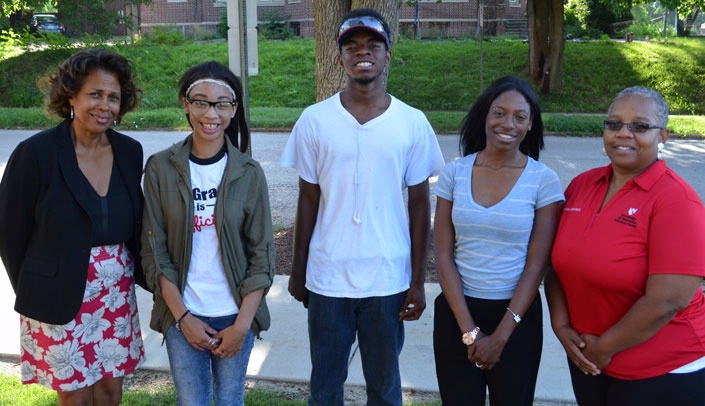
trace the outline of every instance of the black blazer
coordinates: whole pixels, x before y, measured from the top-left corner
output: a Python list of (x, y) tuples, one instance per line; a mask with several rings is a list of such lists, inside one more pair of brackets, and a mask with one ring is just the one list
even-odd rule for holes
[[(82, 176), (77, 160), (70, 132), (70, 121), (66, 120), (54, 128), (43, 131), (21, 142), (11, 155), (0, 183), (0, 254), (16, 295), (15, 310), (22, 315), (50, 324), (66, 324), (76, 316), (83, 300), (92, 238), (92, 224), (86, 211), (81, 205), (81, 190), (78, 186)], [(144, 278), (139, 257), (143, 195), (140, 185), (143, 168), (143, 151), (139, 142), (110, 129), (107, 133), (113, 149), (114, 158), (126, 185), (134, 214), (133, 235), (126, 245), (135, 258), (135, 279), (144, 286)]]

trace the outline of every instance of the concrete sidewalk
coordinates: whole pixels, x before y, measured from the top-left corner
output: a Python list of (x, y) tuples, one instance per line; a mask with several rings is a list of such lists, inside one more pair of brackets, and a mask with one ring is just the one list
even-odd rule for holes
[[(248, 368), (248, 377), (277, 381), (307, 382), (310, 374), (310, 362), (306, 310), (287, 293), (288, 277), (277, 275), (267, 298), (272, 318), (271, 328), (262, 334), (262, 340), (256, 340)], [(439, 284), (426, 284), (427, 309), (419, 320), (405, 323), (406, 337), (401, 359), (402, 387), (418, 391), (438, 392), (432, 344), (433, 316), (433, 303), (440, 290)], [(546, 322), (544, 326), (544, 343), (535, 399), (547, 401), (574, 402), (564, 351)], [(138, 288), (138, 307), (147, 360), (143, 368), (168, 370), (169, 366), (166, 349), (162, 344), (162, 335), (150, 329), (149, 324), (152, 300), (148, 292)], [(3, 332), (0, 336), (0, 354), (19, 355), (19, 316), (12, 310), (14, 298), (8, 279), (3, 276), (0, 280), (0, 323), (3, 327)], [(354, 347), (351, 357), (347, 385), (365, 385), (359, 354)], [(544, 315), (548, 314), (544, 299)]]
[[(251, 377), (294, 382), (308, 382), (310, 371), (306, 311), (301, 304), (293, 300), (287, 292), (288, 276), (277, 276), (267, 298), (272, 316), (272, 327), (257, 341), (249, 363), (248, 373)], [(298, 177), (294, 169), (279, 167), (279, 159), (288, 134), (254, 133), (252, 143), (253, 157), (261, 163), (267, 177), (274, 224), (278, 227), (290, 227), (294, 220)], [(402, 386), (420, 391), (437, 391), (432, 345), (433, 301), (440, 292), (439, 284), (426, 284), (427, 308), (420, 320), (406, 323), (406, 340), (401, 357)], [(590, 168), (607, 164), (607, 158), (601, 154), (602, 138), (545, 137), (546, 150), (541, 153), (541, 160), (557, 172), (564, 188), (575, 175)], [(544, 299), (544, 344), (536, 392), (536, 400), (574, 402), (565, 353), (551, 330)], [(683, 177), (705, 200), (705, 179), (702, 175), (705, 152), (705, 140), (668, 140), (666, 152), (667, 164)], [(0, 339), (0, 354), (18, 355), (19, 351), (19, 316), (13, 311), (14, 295), (3, 268), (0, 272), (0, 326), (4, 327)], [(145, 368), (168, 369), (168, 361), (161, 335), (148, 328), (151, 309), (151, 296), (140, 288), (138, 292), (138, 301), (147, 357)], [(143, 143), (145, 158), (185, 137), (186, 133), (170, 132), (126, 132)], [(0, 130), (0, 174), (16, 144), (37, 131), (14, 131)], [(438, 136), (446, 162), (458, 157), (458, 136)], [(347, 384), (364, 384), (358, 352), (353, 352)]]

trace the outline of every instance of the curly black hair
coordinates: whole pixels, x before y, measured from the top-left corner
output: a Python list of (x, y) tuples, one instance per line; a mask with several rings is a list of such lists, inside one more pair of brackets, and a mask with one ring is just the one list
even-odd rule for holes
[(124, 115), (138, 106), (142, 91), (135, 85), (133, 73), (128, 60), (120, 54), (104, 49), (80, 50), (73, 54), (59, 65), (57, 72), (45, 79), (49, 88), (46, 104), (46, 108), (48, 112), (63, 118), (69, 118), (71, 111), (69, 100), (79, 92), (87, 76), (98, 70), (102, 70), (115, 75), (120, 85), (121, 96), (120, 101), (120, 110), (116, 120), (118, 124)]

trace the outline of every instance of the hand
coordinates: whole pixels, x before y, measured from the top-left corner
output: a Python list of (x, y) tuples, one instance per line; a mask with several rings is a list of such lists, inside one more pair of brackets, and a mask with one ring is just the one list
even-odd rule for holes
[(563, 346), (569, 358), (576, 366), (580, 370), (585, 374), (589, 374), (594, 376), (600, 374), (601, 371), (596, 364), (589, 360), (583, 352), (583, 350), (586, 346), (586, 342), (581, 337), (572, 327), (566, 325), (558, 328), (554, 329), (555, 334)]
[(491, 370), (500, 361), (500, 357), (506, 342), (499, 339), (495, 334), (487, 336), (480, 331), (474, 343), (468, 347), (468, 360), (476, 366), (481, 365), (479, 368), (483, 370)]
[(306, 280), (305, 276), (299, 276), (293, 273), (291, 273), (289, 280), (288, 291), (296, 300), (302, 302), (305, 308), (308, 308), (308, 296), (309, 292), (305, 286)]
[(599, 369), (603, 369), (611, 362), (612, 354), (608, 354), (601, 350), (598, 345), (599, 337), (592, 335), (584, 334), (579, 337), (585, 342), (585, 346), (582, 351), (586, 358), (593, 362)]
[(399, 320), (406, 321), (411, 321), (418, 320), (421, 316), (426, 307), (425, 296), (425, 290), (422, 284), (420, 287), (412, 287), (407, 290), (405, 298), (399, 313)]
[(250, 328), (239, 326), (237, 322), (236, 323), (222, 330), (216, 334), (215, 338), (220, 340), (220, 344), (218, 347), (211, 350), (212, 354), (219, 356), (222, 358), (229, 358), (235, 355), (239, 355)]
[(194, 348), (200, 351), (210, 350), (219, 345), (219, 339), (213, 337), (219, 332), (214, 329), (195, 316), (188, 314), (180, 323), (180, 329), (186, 339), (192, 346)]

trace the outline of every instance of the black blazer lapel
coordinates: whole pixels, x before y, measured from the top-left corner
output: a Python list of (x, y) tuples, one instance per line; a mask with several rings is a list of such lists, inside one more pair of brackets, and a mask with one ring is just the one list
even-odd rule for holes
[(108, 130), (108, 135), (113, 151), (113, 158), (117, 165), (128, 190), (129, 197), (133, 207), (133, 212), (137, 214), (142, 212), (142, 200), (140, 183), (142, 170), (141, 162), (136, 162), (137, 159), (142, 159), (141, 148), (138, 155), (136, 149), (131, 149), (129, 144), (127, 144), (121, 135), (111, 130)]
[(77, 159), (70, 133), (70, 122), (66, 120), (57, 127), (57, 136), (55, 139), (58, 145), (58, 160), (60, 172), (69, 191), (84, 211), (88, 214), (88, 209), (85, 205), (90, 197), (87, 192), (90, 191), (85, 188), (79, 187), (85, 178), (78, 165)]

